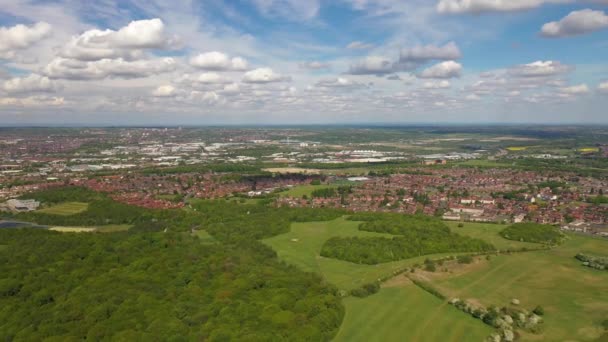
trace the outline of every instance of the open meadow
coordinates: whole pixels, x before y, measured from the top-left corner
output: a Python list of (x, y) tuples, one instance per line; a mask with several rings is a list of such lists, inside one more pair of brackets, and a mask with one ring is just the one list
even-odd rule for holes
[(362, 231), (358, 229), (360, 222), (350, 221), (340, 218), (332, 221), (297, 223), (292, 223), (290, 232), (262, 240), (276, 251), (280, 259), (296, 266), (305, 271), (318, 273), (331, 283), (344, 290), (349, 290), (390, 275), (397, 271), (423, 261), (429, 257), (440, 257), (455, 254), (453, 253), (438, 254), (373, 265), (364, 265), (320, 256), (320, 252), (324, 243), (332, 237), (381, 237), (392, 238), (394, 235)]
[[(443, 266), (436, 273), (420, 272), (421, 276), (448, 298), (462, 298), (482, 306), (506, 306), (515, 298), (521, 300), (521, 307), (530, 310), (540, 304), (545, 310), (545, 321), (540, 335), (519, 331), (523, 340), (572, 341), (590, 341), (599, 337), (603, 331), (600, 325), (608, 314), (608, 273), (584, 267), (573, 256), (580, 252), (606, 256), (608, 241), (582, 236), (570, 235), (565, 243), (552, 249), (504, 254), (478, 258), (474, 264), (447, 270)], [(344, 299), (346, 315), (335, 341), (481, 341), (495, 330), (416, 286), (402, 274), (382, 284), (380, 292), (365, 298), (348, 297)], [(362, 265), (319, 256), (324, 242), (332, 237), (356, 236), (361, 237), (389, 237), (391, 235), (358, 230), (359, 223), (340, 218), (332, 221), (301, 223), (293, 223), (290, 232), (262, 241), (277, 251), (279, 258), (304, 270), (321, 274), (326, 280), (344, 290), (349, 290), (390, 275), (397, 271), (423, 262), (427, 258), (435, 259), (450, 254), (432, 255), (375, 265)], [(452, 231), (491, 242), (499, 250), (526, 248), (532, 250), (539, 248), (539, 244), (507, 240), (497, 234), (508, 225), (465, 222), (463, 227), (457, 227), (458, 222), (446, 222)]]
[(46, 208), (40, 209), (36, 211), (38, 213), (56, 215), (60, 215), (65, 216), (77, 214), (86, 211), (90, 205), (88, 203), (80, 202), (65, 202), (63, 203), (57, 204)]
[(338, 342), (347, 341), (383, 342), (388, 341), (421, 341), (482, 341), (492, 333), (493, 329), (479, 321), (449, 305), (410, 282), (400, 286), (392, 287), (383, 287), (378, 293), (366, 298), (359, 298), (351, 297), (344, 299), (346, 314), (340, 330), (334, 341)]
[(485, 305), (505, 306), (514, 298), (519, 299), (522, 307), (529, 309), (541, 305), (545, 311), (543, 332), (538, 335), (523, 332), (523, 340), (570, 341), (589, 341), (597, 338), (604, 332), (600, 325), (608, 316), (608, 272), (585, 267), (573, 257), (580, 252), (601, 255), (608, 255), (608, 241), (584, 236), (570, 235), (568, 240), (562, 245), (549, 250), (537, 251), (497, 256), (466, 273), (454, 276), (444, 277), (440, 275), (432, 283), (440, 292), (450, 298), (456, 297)]
[(280, 195), (284, 197), (291, 197), (300, 198), (304, 196), (311, 197), (313, 191), (318, 190), (331, 188), (335, 188), (338, 186), (328, 185), (299, 185), (301, 186), (296, 186), (284, 192), (281, 192)]
[(80, 232), (99, 232), (108, 233), (121, 231), (125, 231), (131, 228), (133, 226), (125, 224), (120, 225), (105, 225), (93, 227), (64, 226), (58, 226), (50, 227), (49, 230), (67, 233)]
[(512, 250), (524, 248), (531, 249), (536, 249), (542, 246), (538, 245), (540, 244), (527, 242), (508, 240), (499, 235), (499, 232), (509, 226), (505, 224), (466, 222), (462, 223), (463, 227), (457, 227), (462, 222), (453, 221), (444, 221), (445, 224), (454, 232), (459, 234), (481, 239), (494, 245), (499, 250), (511, 249)]

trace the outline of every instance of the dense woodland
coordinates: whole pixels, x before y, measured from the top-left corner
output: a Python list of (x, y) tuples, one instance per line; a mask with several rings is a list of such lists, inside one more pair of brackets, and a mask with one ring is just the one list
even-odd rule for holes
[(530, 223), (516, 223), (506, 228), (500, 233), (502, 237), (512, 240), (530, 242), (548, 244), (558, 244), (563, 240), (564, 236), (556, 227), (549, 225)]
[[(0, 236), (0, 334), (7, 340), (33, 341), (52, 337), (58, 340), (108, 339), (127, 340), (205, 340), (216, 341), (239, 340), (305, 340), (326, 341), (333, 337), (341, 323), (344, 311), (336, 288), (326, 283), (317, 275), (303, 272), (279, 261), (274, 251), (256, 240), (289, 231), (290, 222), (334, 219), (345, 213), (336, 210), (278, 209), (256, 205), (245, 205), (221, 201), (203, 201), (195, 203), (190, 210), (160, 211), (137, 208), (115, 202), (103, 195), (80, 188), (65, 188), (40, 192), (29, 196), (48, 203), (58, 203), (67, 200), (89, 202), (89, 208), (82, 213), (66, 216), (31, 213), (17, 215), (19, 219), (42, 223), (86, 225), (99, 222), (136, 224), (130, 231), (114, 233), (63, 234), (40, 229), (0, 229)], [(215, 238), (216, 243), (203, 242), (190, 232), (205, 229)]]
[(374, 264), (405, 259), (429, 254), (453, 252), (484, 252), (494, 250), (492, 245), (484, 241), (452, 233), (448, 227), (437, 219), (418, 215), (412, 216), (393, 214), (382, 214), (365, 213), (352, 215), (349, 219), (365, 221), (360, 225), (359, 229), (365, 231), (384, 233), (396, 235), (392, 238), (378, 237), (335, 237), (328, 240), (323, 247), (320, 255), (361, 264)]

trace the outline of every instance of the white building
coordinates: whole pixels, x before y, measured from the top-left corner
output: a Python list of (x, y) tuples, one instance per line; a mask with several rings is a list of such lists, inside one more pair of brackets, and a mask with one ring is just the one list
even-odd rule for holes
[(39, 207), (40, 203), (40, 202), (37, 201), (32, 199), (25, 200), (11, 199), (6, 202), (7, 207), (11, 210), (14, 211), (31, 211), (35, 210)]

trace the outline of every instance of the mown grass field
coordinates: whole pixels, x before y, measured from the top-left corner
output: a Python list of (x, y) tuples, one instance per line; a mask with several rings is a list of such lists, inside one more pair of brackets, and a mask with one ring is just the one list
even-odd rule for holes
[(40, 213), (55, 215), (60, 215), (65, 216), (77, 214), (86, 211), (88, 207), (88, 203), (78, 202), (65, 202), (46, 208), (40, 209), (35, 212)]
[(490, 327), (461, 312), (411, 283), (402, 286), (382, 288), (379, 293), (362, 299), (353, 297), (346, 298), (344, 302), (346, 309), (344, 321), (334, 341), (338, 342), (347, 341), (383, 342), (388, 341), (442, 341), (482, 341), (494, 331)]
[[(608, 241), (582, 236), (571, 235), (564, 244), (549, 250), (542, 250), (493, 256), (488, 260), (480, 258), (478, 263), (459, 271), (437, 272), (437, 276), (428, 280), (448, 298), (457, 297), (470, 300), (480, 305), (506, 306), (514, 298), (521, 300), (521, 306), (530, 310), (540, 304), (546, 311), (543, 334), (537, 335), (524, 332), (522, 340), (571, 341), (591, 341), (602, 335), (601, 321), (608, 318), (608, 272), (585, 267), (573, 257), (578, 252), (599, 255), (608, 255)], [(363, 299), (352, 297), (345, 298), (346, 316), (335, 341), (481, 341), (492, 333), (493, 329), (459, 311), (408, 281), (403, 281), (396, 285), (390, 279), (378, 293)], [(281, 259), (306, 271), (316, 272), (343, 290), (349, 290), (378, 279), (428, 258), (437, 258), (445, 255), (433, 255), (376, 265), (360, 265), (319, 256), (323, 243), (332, 236), (391, 236), (358, 230), (359, 223), (340, 218), (332, 221), (291, 224), (291, 232), (262, 241), (276, 250)], [(500, 249), (538, 248), (538, 244), (506, 240), (497, 234), (507, 225), (477, 223), (464, 223), (464, 227), (458, 229), (457, 222), (446, 222), (454, 232), (488, 241)], [(405, 278), (401, 275), (394, 279)]]
[(300, 198), (305, 195), (310, 197), (313, 191), (321, 189), (334, 188), (337, 186), (327, 185), (302, 185), (300, 186), (296, 186), (284, 192), (281, 192), (280, 195), (284, 197), (293, 197)]
[(448, 297), (456, 297), (473, 300), (486, 306), (493, 305), (504, 306), (514, 298), (520, 299), (522, 307), (533, 309), (537, 304), (545, 308), (545, 319), (544, 330), (541, 335), (525, 334), (523, 340), (572, 341), (591, 341), (602, 334), (601, 321), (608, 318), (608, 272), (585, 267), (573, 256), (580, 251), (591, 254), (608, 255), (608, 241), (589, 237), (571, 235), (564, 244), (551, 250), (529, 252), (497, 256), (477, 267), (473, 271), (456, 276), (434, 280), (432, 284)]
[(262, 241), (273, 248), (281, 259), (306, 271), (319, 273), (327, 280), (342, 289), (349, 290), (384, 277), (404, 268), (422, 262), (427, 258), (437, 258), (449, 255), (454, 255), (454, 253), (437, 254), (374, 265), (363, 265), (330, 258), (321, 257), (320, 252), (325, 241), (332, 237), (341, 236), (356, 236), (365, 237), (378, 236), (392, 238), (394, 235), (362, 231), (358, 230), (360, 222), (348, 221), (342, 217), (333, 221), (298, 223), (293, 223), (289, 232)]
[(463, 227), (457, 227), (460, 222), (450, 221), (443, 222), (454, 232), (459, 234), (481, 239), (493, 244), (499, 250), (527, 248), (530, 249), (536, 249), (542, 246), (540, 244), (508, 240), (499, 235), (498, 233), (510, 225), (508, 225), (487, 223), (463, 222)]
[(99, 232), (108, 233), (121, 231), (125, 231), (131, 228), (133, 225), (122, 224), (124, 225), (106, 225), (94, 227), (90, 227), (60, 226), (50, 227), (49, 230), (61, 232), (71, 233), (76, 232)]

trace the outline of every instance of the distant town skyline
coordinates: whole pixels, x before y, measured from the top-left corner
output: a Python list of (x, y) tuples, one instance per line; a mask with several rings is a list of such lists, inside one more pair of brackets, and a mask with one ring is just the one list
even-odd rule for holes
[(167, 125), (376, 124), (532, 123), (541, 124), (577, 124), (608, 123), (608, 27), (607, 0), (350, 0), (328, 1), (319, 0), (183, 1), (154, 0), (144, 1), (0, 0), (0, 126), (29, 125)]

